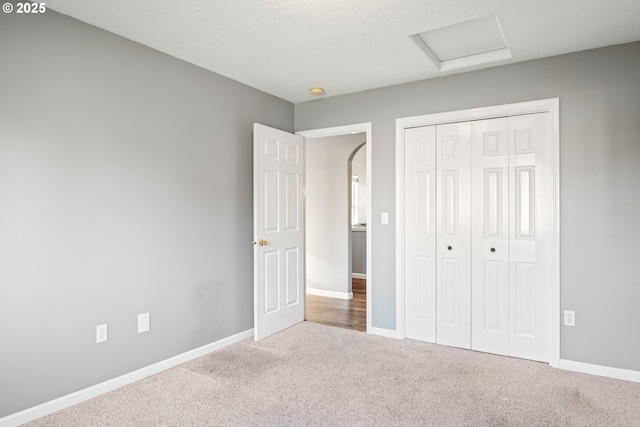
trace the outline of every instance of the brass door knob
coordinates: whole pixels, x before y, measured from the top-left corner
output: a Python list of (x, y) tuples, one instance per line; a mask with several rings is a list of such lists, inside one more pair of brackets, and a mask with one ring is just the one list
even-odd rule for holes
[(259, 246), (265, 246), (267, 245), (267, 241), (263, 239), (260, 239), (258, 243)]

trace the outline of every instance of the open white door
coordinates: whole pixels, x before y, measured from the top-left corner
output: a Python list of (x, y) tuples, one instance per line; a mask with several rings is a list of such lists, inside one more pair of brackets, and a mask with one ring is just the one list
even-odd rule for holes
[(254, 123), (254, 162), (253, 166), (254, 184), (254, 334), (256, 342), (304, 320), (304, 200), (303, 196), (304, 180), (304, 146), (302, 137)]

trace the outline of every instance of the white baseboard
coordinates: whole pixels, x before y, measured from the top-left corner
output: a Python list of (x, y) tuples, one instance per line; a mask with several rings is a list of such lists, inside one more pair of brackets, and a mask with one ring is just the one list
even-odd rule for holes
[(170, 358), (145, 367), (124, 375), (106, 381), (84, 389), (8, 416), (0, 418), (0, 427), (14, 427), (45, 416), (122, 387), (171, 368), (194, 359), (254, 336), (254, 330), (250, 329)]
[(323, 289), (306, 288), (306, 293), (312, 295), (328, 297), (341, 299), (348, 300), (353, 299), (353, 293), (351, 292), (346, 293), (333, 291), (321, 290)]
[(617, 379), (626, 380), (634, 382), (640, 382), (640, 371), (636, 371), (591, 364), (586, 363), (560, 359), (559, 368), (562, 369), (577, 372), (584, 373)]
[(398, 339), (398, 334), (396, 330), (391, 330), (382, 328), (374, 327), (370, 327), (366, 330), (368, 334), (376, 335), (384, 337)]
[(363, 279), (367, 279), (367, 275), (362, 273), (352, 273), (352, 278)]

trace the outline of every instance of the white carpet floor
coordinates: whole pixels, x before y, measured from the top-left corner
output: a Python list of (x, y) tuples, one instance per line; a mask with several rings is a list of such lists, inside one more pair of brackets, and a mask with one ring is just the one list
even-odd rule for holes
[(545, 364), (408, 340), (396, 340), (312, 323), (304, 322), (260, 342), (249, 339), (73, 407), (32, 422), (29, 426), (405, 426), (640, 426), (640, 384), (554, 369)]

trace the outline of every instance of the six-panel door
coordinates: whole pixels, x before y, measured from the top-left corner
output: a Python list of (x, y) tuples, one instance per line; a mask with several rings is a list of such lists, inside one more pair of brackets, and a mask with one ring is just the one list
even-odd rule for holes
[(303, 141), (301, 137), (255, 123), (254, 129), (254, 335), (257, 341), (304, 320), (304, 226), (303, 175), (304, 170)]

